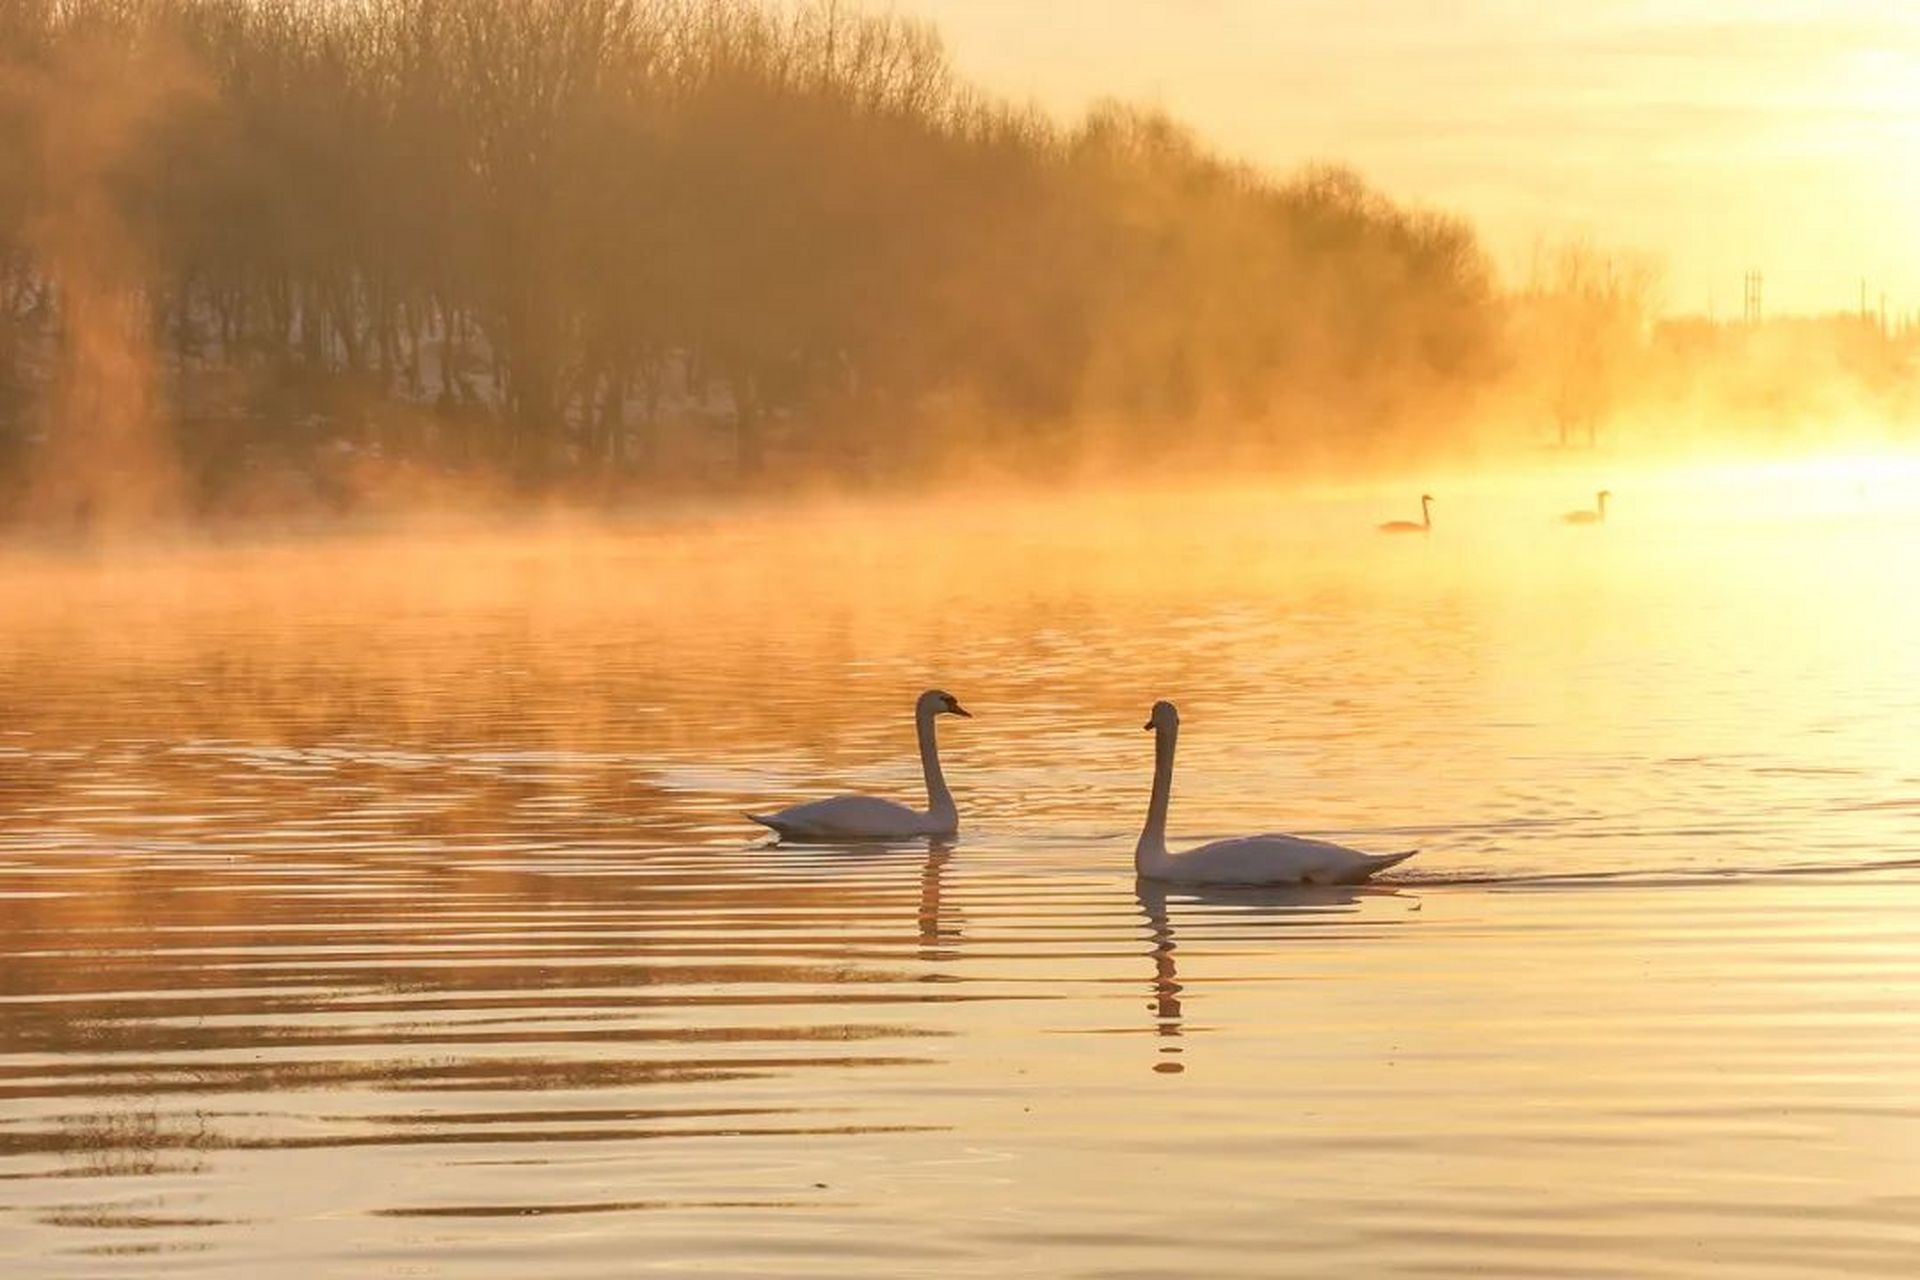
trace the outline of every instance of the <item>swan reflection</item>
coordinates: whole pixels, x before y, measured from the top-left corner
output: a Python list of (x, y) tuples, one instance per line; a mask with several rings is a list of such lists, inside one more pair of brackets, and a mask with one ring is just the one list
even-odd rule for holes
[(953, 841), (930, 840), (920, 879), (920, 890), (916, 916), (919, 959), (930, 961), (952, 960), (958, 955), (957, 944), (962, 935), (956, 920), (943, 918), (943, 882), (945, 870), (955, 847)]
[[(1257, 887), (1177, 886), (1142, 877), (1136, 879), (1135, 894), (1146, 923), (1153, 969), (1149, 1005), (1155, 1038), (1159, 1043), (1153, 1070), (1166, 1075), (1183, 1073), (1181, 1040), (1196, 1029), (1187, 1025), (1185, 1004), (1190, 990), (1180, 979), (1177, 960), (1178, 941), (1173, 908), (1199, 907), (1218, 937), (1221, 924), (1247, 924), (1262, 928), (1306, 925), (1330, 915), (1349, 915), (1359, 910), (1363, 898), (1400, 897), (1395, 889), (1383, 886), (1269, 886)], [(1239, 933), (1232, 940), (1245, 941), (1246, 934)]]

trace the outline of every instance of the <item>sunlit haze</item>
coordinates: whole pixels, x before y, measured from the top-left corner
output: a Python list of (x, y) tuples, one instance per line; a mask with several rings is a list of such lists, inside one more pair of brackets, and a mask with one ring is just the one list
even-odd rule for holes
[(885, 1280), (1324, 1280), (1328, 1277), (1911, 1280), (1920, 1270), (1920, 14), (1892, 4), (1114, 0), (0, 0), (0, 1277)]
[(1278, 170), (1321, 158), (1350, 161), (1396, 196), (1460, 210), (1486, 229), (1502, 261), (1519, 270), (1538, 239), (1582, 235), (1658, 255), (1667, 273), (1666, 305), (1677, 310), (1739, 314), (1744, 272), (1764, 271), (1766, 299), (1783, 309), (1836, 310), (1858, 306), (1860, 285), (1904, 315), (1920, 302), (1920, 9), (1873, 0), (1770, 0), (1766, 2), (1426, 3), (1422, 0), (1202, 0), (1058, 0), (901, 0), (898, 8), (937, 20), (961, 68), (997, 89), (1067, 111), (1115, 95), (1160, 104), (1230, 150)]

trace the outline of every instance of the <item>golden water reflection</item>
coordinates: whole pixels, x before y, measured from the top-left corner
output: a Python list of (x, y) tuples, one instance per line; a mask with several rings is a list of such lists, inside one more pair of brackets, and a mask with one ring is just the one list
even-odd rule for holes
[[(1017, 1253), (1050, 1274), (1594, 1274), (1907, 1275), (1920, 1251), (1920, 745), (1920, 609), (1907, 583), (1920, 506), (1768, 501), (1765, 475), (1703, 504), (1678, 483), (1621, 483), (1603, 530), (1559, 528), (1560, 490), (1455, 486), (1415, 546), (1371, 535), (1376, 494), (1284, 503), (1267, 494), (791, 514), (716, 526), (553, 527), (176, 549), (93, 560), (13, 553), (0, 572), (0, 1261), (11, 1276), (133, 1271), (603, 1275), (642, 1256), (671, 1270), (798, 1275), (977, 1273)], [(1154, 696), (1178, 698), (1186, 720), (1172, 818), (1179, 839), (1278, 827), (1424, 853), (1377, 889), (1205, 895), (1135, 883), (1130, 857), (1152, 761), (1140, 715)], [(957, 843), (856, 850), (765, 847), (739, 811), (855, 787), (915, 798), (910, 699), (934, 683), (957, 691), (979, 718), (941, 743), (964, 823)]]

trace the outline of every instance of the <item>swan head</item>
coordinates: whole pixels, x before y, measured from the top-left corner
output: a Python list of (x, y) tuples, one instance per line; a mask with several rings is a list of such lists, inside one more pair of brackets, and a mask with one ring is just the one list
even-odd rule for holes
[(945, 714), (955, 715), (964, 718), (971, 718), (971, 714), (960, 705), (954, 696), (942, 690), (934, 689), (923, 693), (916, 702), (916, 715), (929, 716)]
[(1179, 723), (1179, 715), (1176, 706), (1171, 701), (1161, 700), (1153, 704), (1149, 719), (1143, 727), (1146, 731), (1176, 730)]
[(1422, 493), (1420, 501), (1423, 505), (1430, 504), (1436, 500), (1429, 494)]

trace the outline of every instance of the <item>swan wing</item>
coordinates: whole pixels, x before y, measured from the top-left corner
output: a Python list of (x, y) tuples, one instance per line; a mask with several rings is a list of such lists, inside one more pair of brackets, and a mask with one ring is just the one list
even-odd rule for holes
[(1413, 856), (1413, 851), (1387, 855), (1372, 855), (1330, 842), (1276, 833), (1235, 838), (1206, 844), (1170, 857), (1168, 879), (1193, 883), (1236, 884), (1337, 884), (1362, 882), (1386, 867)]
[(828, 841), (902, 839), (936, 834), (930, 816), (893, 801), (865, 795), (845, 795), (793, 806), (768, 815), (746, 814), (748, 818), (776, 832), (783, 840)]

